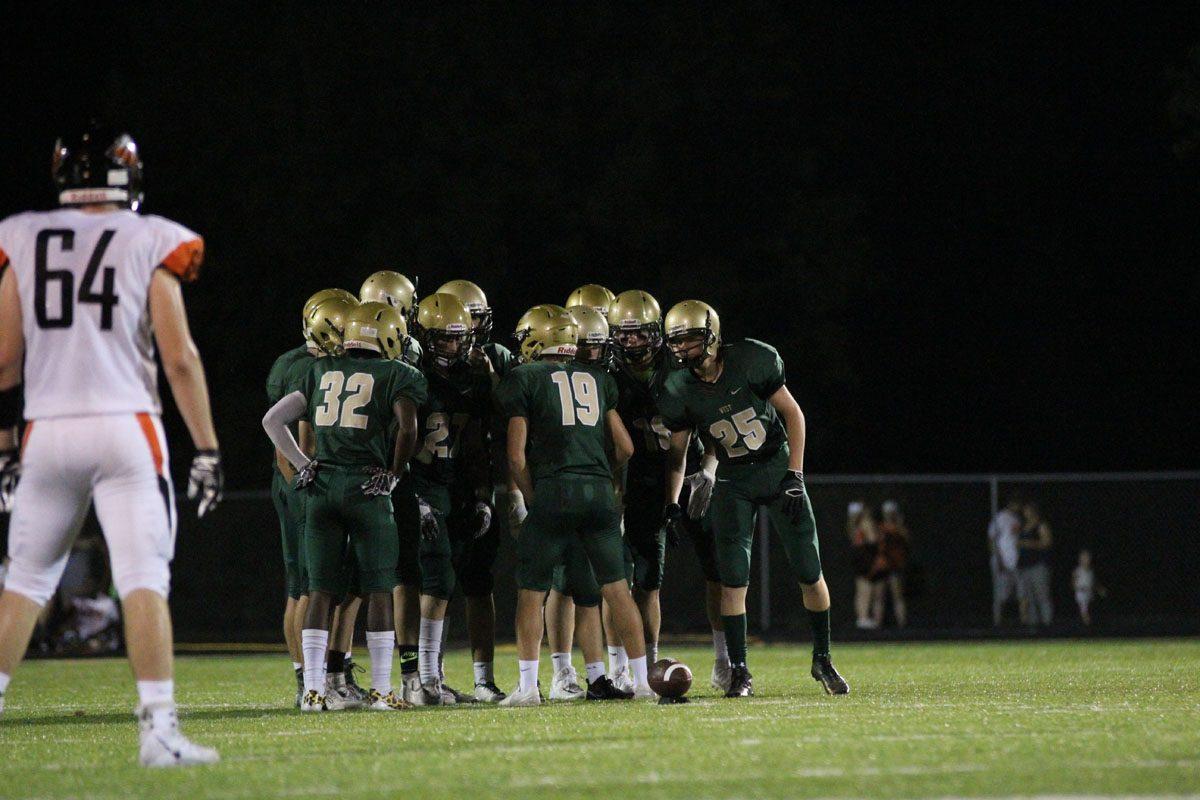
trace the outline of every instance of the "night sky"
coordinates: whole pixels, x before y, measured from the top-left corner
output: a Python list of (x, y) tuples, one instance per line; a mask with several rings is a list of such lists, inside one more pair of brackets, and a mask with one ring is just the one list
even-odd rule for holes
[[(1200, 274), (1200, 27), (1194, 5), (1098, 13), (1088, 4), (913, 12), (906, 4), (786, 12), (755, 7), (637, 13), (615, 4), (531, 14), (446, 4), (401, 12), (323, 7), (228, 19), (202, 8), (166, 20), (115, 7), (83, 13), (71, 5), (41, 7), (35, 19), (6, 19), (1, 65), (0, 214), (53, 206), (48, 164), (54, 136), (97, 113), (135, 134), (146, 162), (147, 212), (175, 218), (206, 236), (209, 262), (187, 298), (194, 331), (207, 365), (231, 488), (265, 487), (269, 448), (260, 428), (266, 371), (277, 354), (299, 343), (299, 307), (310, 293), (331, 284), (354, 290), (376, 268), (418, 276), (425, 292), (457, 276), (475, 280), (489, 294), (501, 333), (532, 303), (560, 301), (582, 282), (650, 290), (664, 306), (692, 296), (717, 306), (728, 338), (758, 337), (780, 347), (791, 385), (809, 417), (809, 473), (864, 472), (1194, 469), (1200, 438), (1195, 411)], [(177, 416), (168, 415), (179, 469), (191, 450)]]

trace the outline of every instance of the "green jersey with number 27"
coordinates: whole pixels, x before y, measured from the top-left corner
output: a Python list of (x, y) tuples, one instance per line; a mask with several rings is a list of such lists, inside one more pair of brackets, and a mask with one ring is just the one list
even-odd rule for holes
[(606, 450), (605, 414), (617, 404), (617, 386), (611, 375), (601, 368), (572, 362), (539, 361), (515, 367), (501, 382), (496, 391), (497, 405), (506, 419), (519, 415), (527, 419), (528, 431), (526, 450), (529, 468), (534, 481), (554, 477), (584, 476), (610, 477), (611, 469)]
[(315, 359), (296, 388), (303, 393), (308, 402), (307, 419), (313, 427), (316, 440), (316, 458), (319, 462), (346, 467), (373, 466), (392, 468), (395, 419), (393, 405), (400, 399), (408, 399), (419, 407), (426, 399), (427, 381), (419, 370), (400, 361), (343, 355)]
[(657, 400), (664, 424), (673, 431), (688, 429), (695, 430), (715, 441), (720, 465), (766, 461), (786, 444), (786, 430), (769, 398), (785, 384), (784, 365), (777, 351), (769, 345), (753, 339), (746, 340), (722, 346), (723, 371), (715, 383), (702, 382), (691, 370), (680, 370), (668, 374)]

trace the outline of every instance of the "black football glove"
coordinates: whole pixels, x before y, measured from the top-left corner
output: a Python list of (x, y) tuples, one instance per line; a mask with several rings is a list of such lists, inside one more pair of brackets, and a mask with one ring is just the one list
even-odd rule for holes
[(388, 470), (379, 469), (373, 472), (370, 476), (360, 487), (366, 496), (390, 496), (400, 480), (399, 476)]
[(788, 470), (779, 487), (779, 497), (783, 499), (783, 509), (793, 524), (799, 524), (806, 514), (805, 505), (805, 489), (803, 472), (798, 470)]
[(673, 548), (679, 544), (680, 540), (680, 529), (682, 525), (684, 514), (683, 510), (678, 503), (670, 503), (665, 506), (663, 511), (662, 524), (667, 544)]
[(478, 539), (484, 536), (490, 529), (493, 517), (493, 511), (491, 507), (487, 502), (481, 501), (477, 501), (474, 506), (473, 512), (472, 523), (472, 539)]
[(12, 509), (12, 500), (20, 475), (20, 467), (19, 452), (16, 448), (8, 450), (0, 451), (0, 513), (9, 513)]
[(297, 472), (293, 481), (293, 488), (299, 490), (305, 489), (311, 485), (316, 478), (320, 465), (316, 459), (312, 459), (303, 467)]
[(436, 541), (440, 533), (440, 528), (437, 517), (438, 513), (424, 498), (417, 496), (417, 504), (418, 508), (420, 533), (422, 540), (428, 542), (432, 542)]
[(223, 498), (224, 477), (221, 456), (217, 449), (197, 450), (190, 467), (187, 494), (188, 501), (198, 501), (197, 518), (202, 518), (217, 507)]

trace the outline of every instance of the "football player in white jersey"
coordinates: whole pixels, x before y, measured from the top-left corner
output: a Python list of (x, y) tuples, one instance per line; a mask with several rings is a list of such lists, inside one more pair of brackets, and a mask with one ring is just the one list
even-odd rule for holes
[(18, 214), (0, 222), (0, 451), (6, 451), (4, 484), (14, 482), (13, 435), (23, 392), (25, 425), (10, 527), (10, 567), (0, 604), (0, 699), (25, 651), (39, 611), (56, 589), (72, 543), (93, 500), (111, 555), (113, 579), (124, 609), (127, 648), (139, 695), (140, 762), (147, 767), (215, 763), (217, 751), (191, 743), (179, 730), (175, 714), (171, 622), (167, 600), (176, 526), (175, 508), (156, 382), (155, 342), (175, 399), (197, 450), (190, 471), (188, 498), (199, 499), (199, 517), (220, 502), (223, 478), (203, 366), (189, 331), (179, 283), (195, 279), (203, 258), (203, 241), (197, 234), (165, 218), (139, 215), (142, 165), (133, 139), (92, 124), (82, 133), (56, 142), (52, 167), (61, 209)]

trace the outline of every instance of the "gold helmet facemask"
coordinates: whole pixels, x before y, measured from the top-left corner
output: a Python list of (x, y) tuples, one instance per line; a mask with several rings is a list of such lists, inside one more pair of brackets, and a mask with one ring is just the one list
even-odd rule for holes
[(646, 291), (628, 290), (618, 295), (609, 311), (610, 331), (615, 348), (627, 363), (643, 364), (659, 352), (663, 342), (663, 330), (661, 310), (658, 301)]
[(592, 307), (579, 305), (566, 308), (578, 327), (577, 350), (575, 356), (577, 362), (588, 364), (607, 365), (610, 359), (610, 344), (609, 327), (605, 318)]
[(438, 367), (446, 369), (467, 358), (472, 336), (472, 321), (470, 313), (456, 296), (446, 293), (435, 293), (422, 299), (417, 305), (412, 323), (413, 332), (422, 346), (424, 359)]
[(493, 312), (489, 305), (485, 294), (478, 285), (468, 280), (459, 279), (446, 282), (436, 292), (450, 294), (458, 298), (471, 314), (473, 326), (472, 344), (482, 346), (490, 341), (493, 329)]
[(343, 337), (348, 316), (358, 305), (356, 301), (348, 301), (339, 296), (330, 296), (315, 305), (305, 317), (305, 326), (306, 338), (312, 345), (328, 355), (336, 355), (342, 352)]
[(530, 308), (519, 318), (512, 335), (514, 346), (513, 350), (519, 355), (523, 342), (530, 332), (533, 321), (540, 314), (553, 312), (558, 309), (565, 313), (565, 308), (551, 304), (540, 304)]
[(669, 311), (665, 319), (666, 340), (674, 356), (682, 363), (692, 369), (698, 369), (708, 357), (716, 354), (720, 346), (720, 321), (715, 309), (702, 301), (688, 300), (677, 304)]
[(576, 289), (569, 295), (564, 305), (568, 308), (579, 305), (592, 307), (607, 319), (609, 309), (615, 298), (614, 293), (605, 287), (598, 284), (587, 284)]
[(518, 359), (523, 363), (529, 363), (545, 355), (575, 356), (577, 346), (578, 329), (574, 319), (565, 308), (551, 304), (542, 304), (529, 309), (520, 319), (514, 337), (518, 342)]

